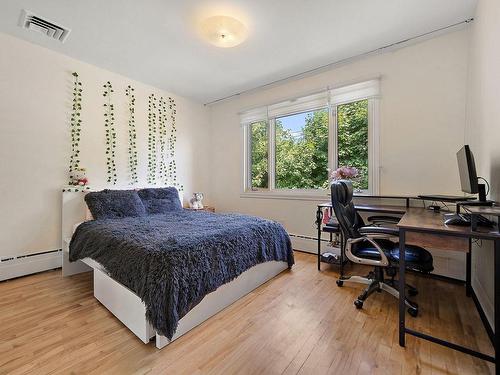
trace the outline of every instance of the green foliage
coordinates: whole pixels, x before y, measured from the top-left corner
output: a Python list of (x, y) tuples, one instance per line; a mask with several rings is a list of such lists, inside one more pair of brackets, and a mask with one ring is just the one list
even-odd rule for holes
[(302, 130), (303, 136), (299, 138), (295, 137), (288, 129), (284, 129), (282, 122), (276, 118), (276, 188), (281, 189), (314, 189), (326, 187), (328, 176), (328, 110), (319, 110), (308, 114), (305, 119), (305, 123)]
[(359, 170), (359, 175), (353, 182), (355, 189), (368, 189), (368, 100), (362, 100), (360, 101), (344, 104), (337, 107), (338, 139), (338, 162), (339, 166), (348, 166), (355, 167)]
[(148, 171), (147, 180), (149, 184), (156, 184), (157, 175), (162, 184), (176, 187), (182, 192), (183, 186), (177, 182), (177, 169), (175, 155), (177, 138), (176, 119), (176, 104), (174, 99), (170, 97), (167, 99), (162, 97), (156, 98), (154, 94), (150, 94), (148, 100)]
[(156, 153), (157, 155), (156, 134), (157, 130), (156, 119), (156, 98), (154, 94), (151, 94), (148, 99), (148, 171), (147, 180), (149, 184), (156, 184), (156, 174), (157, 160)]
[(250, 128), (251, 130), (251, 162), (252, 188), (268, 188), (268, 138), (267, 123), (263, 121), (252, 124)]
[(168, 146), (169, 156), (170, 160), (168, 169), (167, 178), (168, 184), (177, 187), (178, 191), (183, 191), (183, 185), (178, 183), (177, 178), (177, 170), (175, 156), (177, 138), (176, 117), (176, 113), (177, 113), (175, 100), (170, 97), (168, 99), (169, 103), (168, 108), (169, 108), (171, 124), (170, 130), (170, 134), (168, 140)]
[(165, 184), (168, 184), (166, 165), (165, 157), (167, 137), (167, 106), (166, 102), (162, 96), (159, 100), (158, 111), (158, 126), (159, 146), (160, 150), (159, 175), (160, 180)]
[[(276, 174), (275, 180), (276, 188), (281, 189), (309, 189), (328, 188), (328, 154), (329, 116), (327, 108), (308, 113), (305, 119), (301, 138), (284, 128), (283, 123), (279, 118), (275, 120), (276, 144), (275, 156)], [(368, 189), (368, 100), (357, 101), (337, 106), (338, 140), (338, 165), (356, 167), (361, 175), (353, 181), (356, 189)], [(268, 131), (266, 122), (258, 122), (251, 125), (251, 158), (252, 188), (268, 188)]]
[(82, 104), (81, 106), (82, 96), (82, 84), (79, 80), (78, 72), (72, 72), (73, 80), (73, 91), (72, 108), (70, 120), (71, 146), (71, 152), (69, 166), (69, 186), (73, 183), (74, 176), (73, 171), (80, 169), (80, 151), (79, 147), (81, 135), (81, 126), (82, 122), (81, 117)]
[(108, 80), (103, 86), (104, 90), (102, 96), (106, 98), (106, 102), (103, 105), (105, 109), (104, 114), (105, 137), (106, 147), (105, 155), (106, 153), (107, 177), (107, 182), (110, 183), (116, 184), (117, 180), (117, 172), (115, 159), (116, 139), (116, 135), (114, 111), (114, 106), (112, 103), (112, 94), (114, 91), (111, 84)]
[(128, 110), (129, 114), (128, 127), (128, 139), (129, 143), (128, 150), (128, 160), (130, 176), (130, 184), (134, 184), (138, 183), (138, 176), (137, 172), (138, 162), (138, 157), (137, 146), (136, 142), (137, 136), (135, 122), (135, 99), (134, 88), (128, 85), (125, 92), (128, 99)]

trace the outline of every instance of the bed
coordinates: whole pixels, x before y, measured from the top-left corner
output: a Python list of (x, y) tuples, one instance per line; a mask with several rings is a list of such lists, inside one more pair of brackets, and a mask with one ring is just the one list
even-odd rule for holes
[[(81, 193), (63, 193), (63, 233), (64, 239), (63, 272), (65, 276), (90, 270), (94, 272), (94, 296), (142, 340), (147, 344), (154, 336), (158, 349), (165, 346), (271, 278), (293, 265), (293, 256), (289, 237), (280, 224), (256, 217), (236, 214), (215, 214), (207, 212), (194, 212), (180, 209), (164, 212), (153, 203), (142, 200), (147, 212), (125, 217), (109, 217), (86, 221), (77, 226), (79, 207), (85, 209)], [(68, 236), (70, 226), (73, 234)]]

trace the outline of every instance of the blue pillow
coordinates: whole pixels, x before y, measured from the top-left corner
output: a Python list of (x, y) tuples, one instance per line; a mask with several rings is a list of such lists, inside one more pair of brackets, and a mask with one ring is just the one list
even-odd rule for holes
[(148, 188), (139, 190), (138, 194), (146, 210), (147, 214), (156, 214), (167, 213), (173, 211), (181, 211), (182, 207), (177, 189), (174, 187), (167, 187), (165, 188)]
[(132, 217), (145, 216), (146, 212), (145, 208), (139, 196), (135, 190), (110, 190), (106, 189), (99, 192), (91, 192), (85, 195), (85, 201), (94, 219), (98, 220), (101, 219), (115, 218)]

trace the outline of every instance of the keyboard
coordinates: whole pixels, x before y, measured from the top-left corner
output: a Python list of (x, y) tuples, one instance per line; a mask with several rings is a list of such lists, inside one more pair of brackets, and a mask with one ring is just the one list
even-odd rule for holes
[[(456, 225), (467, 226), (471, 225), (471, 214), (465, 213), (461, 213), (457, 214), (444, 214), (444, 223), (447, 225)], [(482, 215), (475, 215), (477, 220), (477, 225), (485, 227), (492, 227), (496, 225), (496, 223), (490, 220)]]

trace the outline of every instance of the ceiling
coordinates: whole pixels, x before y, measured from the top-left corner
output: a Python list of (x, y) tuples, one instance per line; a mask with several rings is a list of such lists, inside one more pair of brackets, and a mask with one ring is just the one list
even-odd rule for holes
[[(205, 103), (387, 45), (414, 36), (462, 21), (473, 16), (477, 0), (214, 0), (85, 0), (3, 0), (0, 7), (0, 32), (4, 32), (76, 58), (166, 90)], [(229, 15), (241, 20), (249, 29), (248, 39), (240, 45), (232, 48), (218, 48), (206, 42), (198, 35), (197, 28), (201, 20), (215, 15)], [(72, 29), (68, 38), (64, 44), (18, 26), (21, 9), (30, 10), (38, 15)]]

